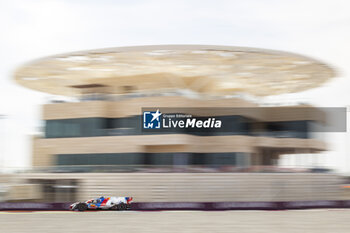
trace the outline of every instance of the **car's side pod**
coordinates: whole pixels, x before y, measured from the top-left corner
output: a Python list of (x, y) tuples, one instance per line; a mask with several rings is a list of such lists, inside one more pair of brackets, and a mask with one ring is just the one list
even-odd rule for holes
[(126, 197), (125, 200), (126, 198), (127, 204), (129, 204), (133, 201), (133, 197)]

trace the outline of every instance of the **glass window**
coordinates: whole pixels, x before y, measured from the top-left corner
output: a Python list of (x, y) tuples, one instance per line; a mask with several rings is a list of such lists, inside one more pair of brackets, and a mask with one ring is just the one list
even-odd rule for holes
[(157, 166), (172, 165), (203, 165), (207, 166), (212, 165), (224, 165), (229, 166), (235, 165), (239, 162), (237, 156), (239, 155), (245, 157), (245, 153), (174, 153), (108, 153), (106, 154), (60, 154), (56, 155), (56, 165), (72, 166), (97, 165), (153, 165)]
[(143, 162), (143, 158), (141, 153), (117, 153), (113, 154), (60, 154), (56, 156), (56, 164), (59, 165), (125, 165), (142, 164)]
[(264, 133), (268, 136), (278, 137), (297, 138), (307, 138), (309, 137), (308, 133), (309, 127), (309, 121), (286, 121), (284, 122), (270, 122), (266, 123), (266, 133)]
[[(145, 135), (152, 134), (170, 134), (174, 133), (181, 134), (191, 134), (200, 136), (221, 135), (253, 135), (274, 137), (309, 138), (308, 132), (310, 127), (310, 121), (298, 121), (276, 122), (255, 122), (247, 118), (240, 116), (219, 116), (214, 118), (222, 120), (223, 129), (205, 129), (205, 128), (193, 130), (194, 129), (175, 129), (171, 131), (152, 131), (146, 132), (141, 130), (142, 124), (142, 116), (130, 116), (132, 117), (118, 118), (85, 118), (73, 119), (51, 120), (46, 120), (45, 134), (47, 138), (76, 137), (110, 136), (125, 135), (137, 135), (141, 134)], [(199, 117), (199, 119), (207, 119), (204, 117)]]

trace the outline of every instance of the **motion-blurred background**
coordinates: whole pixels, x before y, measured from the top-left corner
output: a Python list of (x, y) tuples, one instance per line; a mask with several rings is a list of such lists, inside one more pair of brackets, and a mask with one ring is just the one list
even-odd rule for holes
[[(348, 189), (350, 167), (346, 112), (349, 102), (348, 88), (350, 23), (348, 1), (342, 1), (188, 1), (15, 1), (0, 2), (1, 53), (0, 58), (0, 94), (0, 200), (4, 202), (70, 202), (102, 196), (133, 196), (136, 202), (252, 202), (348, 200), (350, 196)], [(225, 131), (199, 131), (147, 132), (143, 130), (142, 108), (161, 109), (182, 109), (179, 113), (225, 119)]]

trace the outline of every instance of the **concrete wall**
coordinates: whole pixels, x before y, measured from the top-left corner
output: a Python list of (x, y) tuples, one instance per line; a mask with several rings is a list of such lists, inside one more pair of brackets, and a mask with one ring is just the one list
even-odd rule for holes
[[(240, 99), (229, 99), (207, 100), (191, 99), (180, 96), (160, 96), (156, 97), (149, 97), (133, 98), (117, 101), (95, 101), (71, 103), (61, 103), (44, 105), (43, 110), (43, 120), (79, 118), (92, 117), (125, 117), (135, 115), (141, 115), (142, 111), (141, 109), (145, 107), (172, 108), (186, 108), (221, 107), (225, 108), (244, 107), (257, 107), (257, 105)], [(189, 109), (189, 111), (195, 111), (195, 109)], [(213, 114), (209, 110), (208, 114)]]
[(324, 142), (313, 139), (281, 138), (275, 138), (231, 135), (232, 136), (196, 136), (180, 134), (170, 134), (168, 135), (147, 135), (125, 136), (112, 136), (69, 138), (52, 138), (48, 139), (42, 138), (34, 138), (33, 147), (33, 166), (49, 166), (54, 165), (53, 155), (58, 154), (73, 154), (96, 153), (131, 153), (146, 152), (159, 153), (174, 152), (205, 153), (234, 152), (259, 153), (259, 148), (267, 147), (270, 148), (277, 148), (292, 154), (295, 148), (299, 149), (299, 153), (303, 152), (308, 153), (316, 151), (325, 150), (326, 146)]
[(12, 185), (9, 187), (9, 191), (7, 195), (6, 196), (6, 200), (9, 201), (15, 201), (34, 200), (40, 200), (42, 197), (42, 191), (40, 186), (36, 184), (15, 184), (17, 185)]
[(47, 104), (43, 106), (43, 114), (42, 118), (45, 120), (78, 118), (97, 117), (111, 117), (109, 118), (126, 117), (136, 115), (142, 115), (142, 108), (162, 108), (163, 113), (166, 113), (167, 108), (187, 108), (185, 113), (189, 114), (209, 116), (213, 115), (212, 109), (205, 110), (205, 108), (218, 108), (215, 112), (215, 116), (226, 115), (239, 115), (263, 121), (289, 121), (306, 120), (325, 121), (325, 115), (319, 110), (308, 105), (281, 107), (259, 108), (257, 104), (236, 98), (207, 100), (208, 99), (195, 99), (178, 96), (159, 96), (157, 97), (145, 97), (124, 99), (117, 101), (95, 101), (68, 103)]
[(137, 202), (202, 202), (225, 201), (287, 201), (310, 200), (334, 200), (342, 198), (341, 191), (341, 184), (342, 178), (336, 175), (330, 174), (288, 173), (82, 173), (46, 174), (18, 174), (24, 179), (75, 179), (79, 180), (78, 199), (81, 200), (98, 197), (102, 195), (107, 196), (133, 196)]

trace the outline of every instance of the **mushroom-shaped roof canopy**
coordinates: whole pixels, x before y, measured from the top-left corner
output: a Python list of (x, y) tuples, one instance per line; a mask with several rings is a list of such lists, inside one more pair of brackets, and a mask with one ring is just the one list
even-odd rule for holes
[(35, 60), (18, 68), (15, 73), (15, 81), (24, 86), (36, 90), (58, 95), (73, 96), (83, 93), (87, 90), (98, 90), (105, 93), (118, 94), (128, 92), (155, 92), (179, 89), (187, 89), (198, 93), (218, 96), (233, 95), (239, 93), (244, 93), (256, 96), (264, 96), (298, 92), (319, 86), (335, 75), (335, 71), (324, 63), (304, 56), (286, 52), (252, 48), (225, 46), (197, 45), (155, 45), (147, 46), (119, 47), (67, 53), (48, 57)]

